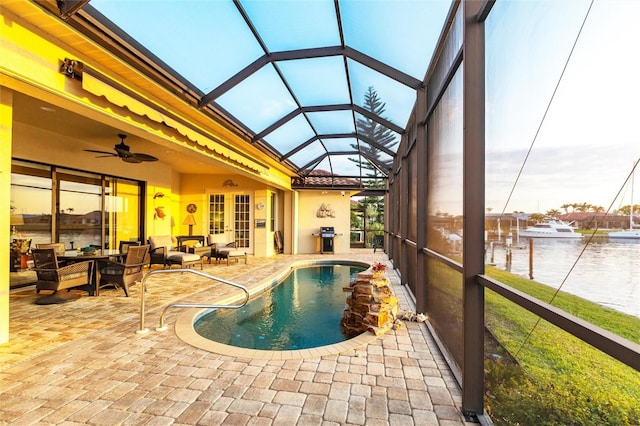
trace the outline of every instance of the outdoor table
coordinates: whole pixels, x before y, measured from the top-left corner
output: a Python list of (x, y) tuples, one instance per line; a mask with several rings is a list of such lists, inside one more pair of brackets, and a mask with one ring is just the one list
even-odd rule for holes
[(57, 258), (62, 261), (69, 263), (82, 262), (80, 261), (94, 260), (94, 266), (91, 278), (91, 284), (88, 290), (90, 296), (99, 296), (99, 278), (100, 280), (99, 271), (100, 269), (99, 262), (103, 262), (109, 260), (110, 258), (119, 261), (127, 254), (121, 254), (118, 250), (102, 249), (97, 249), (93, 252), (85, 253), (81, 251), (71, 251), (67, 252), (63, 255), (58, 255)]

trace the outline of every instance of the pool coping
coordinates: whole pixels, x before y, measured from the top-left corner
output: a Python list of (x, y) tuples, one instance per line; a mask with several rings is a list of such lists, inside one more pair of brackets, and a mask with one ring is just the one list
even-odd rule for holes
[[(241, 348), (213, 341), (199, 335), (195, 330), (194, 325), (201, 316), (211, 311), (211, 308), (188, 308), (180, 314), (175, 324), (175, 332), (178, 338), (190, 345), (214, 353), (235, 357), (266, 360), (286, 360), (316, 358), (328, 355), (333, 355), (354, 350), (364, 346), (376, 340), (378, 336), (370, 332), (365, 332), (351, 339), (329, 345), (306, 349), (277, 351)], [(294, 261), (278, 272), (268, 277), (249, 289), (250, 297), (254, 297), (276, 285), (294, 269), (304, 267), (327, 264), (355, 265), (371, 267), (370, 263), (350, 260), (333, 259), (329, 260), (308, 260)], [(219, 304), (232, 304), (242, 299), (242, 295), (215, 301)]]

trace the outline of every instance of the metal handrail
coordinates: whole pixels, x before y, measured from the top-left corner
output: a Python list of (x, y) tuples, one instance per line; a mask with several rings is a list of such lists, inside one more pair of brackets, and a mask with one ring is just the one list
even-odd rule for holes
[(192, 304), (186, 303), (176, 303), (167, 305), (163, 310), (160, 317), (160, 326), (155, 330), (160, 331), (166, 330), (164, 323), (164, 317), (167, 310), (172, 307), (187, 308), (200, 308), (223, 309), (237, 309), (245, 306), (249, 299), (250, 295), (248, 289), (241, 285), (192, 269), (171, 269), (167, 270), (161, 270), (151, 271), (145, 275), (141, 282), (140, 322), (140, 329), (136, 331), (139, 334), (147, 333), (149, 330), (145, 328), (145, 304), (146, 282), (149, 277), (156, 274), (179, 273), (189, 272), (225, 284), (241, 289), (245, 294), (245, 298), (240, 305), (230, 305), (208, 304), (196, 303)]

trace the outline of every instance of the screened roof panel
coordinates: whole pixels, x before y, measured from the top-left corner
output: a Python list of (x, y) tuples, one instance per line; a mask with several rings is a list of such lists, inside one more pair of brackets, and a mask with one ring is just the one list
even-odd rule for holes
[(406, 125), (416, 99), (416, 94), (414, 90), (354, 61), (349, 60), (348, 64), (353, 83), (354, 102), (359, 105), (365, 107), (364, 103), (365, 95), (369, 87), (375, 88), (379, 98), (385, 105), (384, 109), (385, 113), (383, 117), (389, 120), (395, 124), (402, 127)]
[(308, 140), (313, 138), (315, 134), (307, 121), (302, 114), (284, 124), (264, 137), (264, 140), (281, 153), (284, 154), (301, 145)]
[[(192, 85), (202, 107), (219, 107), (244, 130), (252, 132), (255, 146), (268, 148), (268, 154), (296, 165), (295, 173), (304, 177), (311, 169), (325, 167), (327, 172), (347, 176), (366, 176), (371, 169), (360, 170), (368, 155), (383, 164), (392, 159), (416, 100), (415, 90), (420, 86), (451, 4), (451, 0), (409, 1), (375, 1), (315, 0), (311, 1), (187, 0), (177, 1), (143, 0), (131, 1), (93, 0), (81, 10), (109, 28), (119, 27), (140, 45), (132, 44), (123, 36), (122, 44), (150, 54), (142, 56), (149, 61), (161, 60), (160, 66), (182, 77)], [(337, 140), (326, 135), (360, 134), (353, 141)], [(376, 96), (377, 104), (367, 103), (372, 93)], [(357, 161), (348, 161), (349, 154)]]
[(359, 176), (359, 173), (355, 175), (353, 174), (354, 170), (354, 166), (360, 158), (357, 154), (348, 154), (346, 155), (329, 155), (329, 160), (331, 164), (332, 170), (334, 175), (341, 176)]
[(293, 98), (271, 65), (267, 65), (237, 85), (217, 99), (217, 103), (231, 113), (253, 131), (258, 132), (264, 129), (296, 108), (297, 106)]
[(179, 2), (171, 1), (131, 1), (91, 0), (90, 5), (95, 8), (176, 71), (205, 93), (220, 84), (264, 54), (258, 42), (248, 29), (232, 1), (217, 1), (183, 0)]
[(307, 116), (314, 128), (319, 134), (332, 134), (355, 133), (353, 113), (351, 111), (343, 110), (341, 111), (315, 112), (307, 113)]
[(353, 147), (358, 145), (358, 140), (355, 138), (322, 138), (322, 141), (325, 147), (331, 152), (337, 152), (358, 149)]
[(339, 57), (326, 57), (301, 60), (282, 61), (277, 64), (302, 106), (313, 106), (317, 105), (350, 103), (347, 80), (345, 74), (343, 60)]
[(307, 164), (311, 162), (316, 158), (320, 157), (328, 152), (326, 150), (320, 141), (316, 141), (299, 150), (287, 158), (299, 167), (302, 167)]
[(256, 1), (242, 2), (242, 6), (271, 52), (312, 48), (340, 44), (340, 40), (333, 2), (329, 0), (315, 1)]
[(428, 66), (442, 26), (452, 2), (434, 0), (436, 1), (343, 1), (339, 3), (343, 19), (346, 44), (397, 69), (422, 80)]

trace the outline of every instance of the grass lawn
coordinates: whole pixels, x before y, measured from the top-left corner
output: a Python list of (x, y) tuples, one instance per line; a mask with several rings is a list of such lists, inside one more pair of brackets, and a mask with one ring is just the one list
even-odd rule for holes
[[(508, 362), (509, 356), (486, 356), (486, 407), (494, 422), (499, 425), (639, 425), (640, 420), (640, 372), (617, 361), (545, 321), (538, 321), (538, 317), (487, 289), (486, 294), (486, 325), (506, 350), (516, 359), (517, 363)], [(553, 305), (636, 343), (640, 343), (640, 319), (598, 305), (567, 293), (558, 293)], [(555, 289), (492, 267), (487, 267), (487, 275), (546, 302), (550, 301)]]

